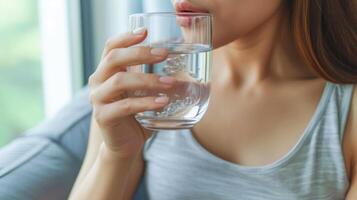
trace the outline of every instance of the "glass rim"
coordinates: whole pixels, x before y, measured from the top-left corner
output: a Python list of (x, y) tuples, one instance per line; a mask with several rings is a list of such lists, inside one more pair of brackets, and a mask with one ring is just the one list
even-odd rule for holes
[(145, 13), (138, 13), (132, 14), (128, 17), (143, 17), (160, 16), (184, 16), (201, 17), (211, 17), (213, 16), (209, 13), (199, 12), (149, 12)]

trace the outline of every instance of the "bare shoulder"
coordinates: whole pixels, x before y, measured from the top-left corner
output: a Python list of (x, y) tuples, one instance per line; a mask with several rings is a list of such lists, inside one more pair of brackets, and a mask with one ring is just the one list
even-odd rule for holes
[(354, 84), (354, 89), (353, 93), (351, 109), (350, 111), (350, 115), (349, 122), (355, 125), (353, 127), (356, 129), (353, 129), (356, 135), (357, 135), (357, 131), (356, 127), (357, 129), (356, 123), (357, 123), (356, 119), (357, 121), (356, 115), (357, 117), (357, 83), (355, 86)]
[[(355, 143), (356, 141), (355, 146), (357, 147), (357, 85), (354, 85), (354, 89), (352, 97), (352, 100), (349, 113), (348, 120), (346, 126), (346, 131), (345, 135), (346, 137), (351, 136), (353, 137), (349, 139), (355, 138), (354, 139)], [(357, 148), (355, 149), (357, 150)]]
[(355, 85), (354, 88), (348, 119), (345, 130), (343, 142), (343, 147), (345, 160), (346, 168), (348, 174), (351, 179), (351, 175), (356, 173), (352, 173), (354, 172), (353, 166), (355, 166), (355, 162), (357, 161), (357, 85)]
[(348, 121), (346, 126), (345, 135), (343, 142), (343, 147), (346, 166), (346, 170), (349, 177), (350, 183), (350, 187), (346, 197), (347, 200), (357, 199), (357, 85), (355, 85), (349, 114)]
[(354, 85), (354, 90), (352, 100), (350, 112), (347, 126), (351, 132), (355, 137), (356, 147), (357, 145), (357, 85)]

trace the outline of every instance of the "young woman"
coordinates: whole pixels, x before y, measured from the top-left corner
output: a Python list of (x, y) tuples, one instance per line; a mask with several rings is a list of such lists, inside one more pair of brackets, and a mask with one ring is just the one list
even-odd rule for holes
[(127, 98), (125, 93), (137, 89), (170, 87), (176, 83), (173, 78), (125, 72), (126, 66), (163, 61), (167, 55), (167, 49), (153, 49), (142, 47), (130, 47), (146, 39), (147, 31), (143, 28), (110, 40), (107, 44), (103, 54), (103, 58), (96, 71), (90, 78), (91, 99), (94, 111), (87, 155), (71, 195), (71, 199), (130, 199), (144, 191), (147, 198), (164, 200), (177, 199), (285, 199), (311, 199), (316, 200), (357, 199), (357, 112), (357, 93), (353, 85), (357, 83), (357, 30), (356, 6), (353, 0), (172, 0), (178, 12), (208, 12), (212, 14), (214, 23), (213, 79), (211, 83), (211, 98), (208, 110), (203, 118), (193, 129), (173, 132), (163, 131), (154, 134), (142, 128), (133, 118), (134, 113), (161, 108), (167, 104), (168, 99), (163, 97)]

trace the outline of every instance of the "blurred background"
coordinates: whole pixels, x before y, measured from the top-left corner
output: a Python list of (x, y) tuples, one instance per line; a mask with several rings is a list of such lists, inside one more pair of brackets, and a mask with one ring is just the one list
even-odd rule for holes
[[(139, 12), (172, 11), (170, 0), (42, 0), (0, 0), (0, 148), (20, 134), (52, 116), (69, 101), (80, 89), (86, 85), (88, 77), (94, 70), (99, 60), (102, 49), (106, 40), (110, 37), (126, 31), (128, 15)], [(160, 4), (160, 8), (155, 7)]]

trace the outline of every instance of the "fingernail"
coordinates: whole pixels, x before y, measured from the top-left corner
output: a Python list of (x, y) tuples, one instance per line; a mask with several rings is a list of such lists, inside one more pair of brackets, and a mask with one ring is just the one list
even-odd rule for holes
[(144, 27), (139, 27), (141, 28), (137, 28), (131, 32), (134, 34), (137, 35), (142, 35), (146, 32), (146, 28)]
[(173, 84), (177, 81), (176, 80), (174, 77), (168, 76), (163, 76), (159, 78), (159, 80), (161, 83), (168, 84)]
[(167, 49), (163, 48), (155, 48), (151, 49), (151, 54), (157, 56), (163, 56), (167, 54)]
[(155, 97), (155, 101), (154, 99), (155, 103), (161, 104), (165, 104), (169, 102), (169, 98), (167, 97), (157, 97), (156, 99)]

